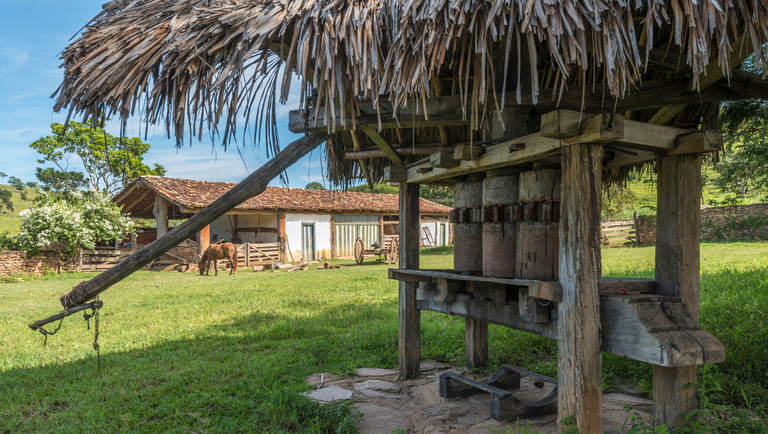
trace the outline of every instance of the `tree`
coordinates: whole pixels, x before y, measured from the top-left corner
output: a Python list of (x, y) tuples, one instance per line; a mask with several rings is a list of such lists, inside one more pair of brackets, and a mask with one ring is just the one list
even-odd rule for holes
[(20, 199), (25, 201), (28, 200), (28, 196), (26, 191), (21, 191), (20, 194)]
[(363, 192), (381, 194), (399, 194), (399, 188), (391, 186), (386, 183), (375, 183), (372, 191), (367, 184), (363, 184), (359, 186), (349, 188), (347, 191), (358, 192)]
[(19, 191), (23, 190), (25, 186), (23, 182), (18, 178), (11, 176), (9, 180), (10, 185), (15, 188)]
[(39, 184), (36, 182), (26, 182), (26, 186), (29, 188), (34, 189), (39, 187)]
[(9, 212), (14, 212), (13, 203), (11, 200), (12, 194), (9, 190), (0, 189), (0, 211), (1, 213), (4, 206)]
[(611, 219), (619, 218), (622, 212), (634, 208), (638, 202), (638, 198), (633, 194), (629, 188), (612, 184), (605, 190), (604, 188), (602, 195), (602, 218)]
[(133, 230), (135, 226), (134, 222), (120, 213), (120, 207), (113, 203), (109, 195), (97, 191), (85, 193), (72, 191), (56, 195), (43, 193), (36, 198), (32, 207), (21, 212), (22, 219), (20, 232), (17, 239), (21, 247), (33, 254), (50, 245), (60, 243), (65, 244), (65, 254), (72, 257), (77, 251), (78, 247), (93, 248), (96, 242), (122, 238)]
[[(152, 169), (143, 162), (144, 155), (149, 151), (150, 145), (141, 141), (138, 137), (130, 138), (121, 138), (110, 135), (99, 125), (94, 125), (92, 120), (86, 123), (70, 122), (65, 132), (62, 124), (50, 124), (53, 135), (43, 137), (29, 145), (44, 157), (38, 161), (39, 164), (52, 163), (56, 168), (37, 168), (36, 175), (39, 181), (47, 188), (56, 190), (76, 188), (80, 188), (84, 183), (94, 190), (105, 191), (112, 194), (121, 189), (126, 182), (142, 175), (165, 175), (166, 169), (157, 163)], [(78, 156), (85, 168), (86, 175), (68, 169), (69, 158), (74, 155)]]
[(425, 185), (420, 186), (419, 196), (426, 199), (446, 206), (453, 207), (454, 202), (453, 189), (448, 187), (433, 187)]
[(3, 172), (0, 172), (0, 178), (4, 180), (4, 179), (9, 176)]
[(305, 189), (312, 190), (326, 190), (326, 189), (321, 183), (317, 182), (309, 182), (305, 187)]
[(720, 115), (720, 125), (723, 135), (725, 150), (717, 167), (720, 177), (715, 181), (721, 191), (733, 194), (725, 202), (733, 203), (744, 201), (746, 193), (755, 192), (764, 200), (768, 200), (768, 116), (768, 102), (760, 100), (742, 100), (722, 104)]

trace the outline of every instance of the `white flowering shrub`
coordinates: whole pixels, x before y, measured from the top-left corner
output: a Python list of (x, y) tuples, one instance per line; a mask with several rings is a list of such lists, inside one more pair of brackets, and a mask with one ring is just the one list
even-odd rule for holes
[(42, 194), (31, 208), (21, 212), (22, 219), (20, 233), (16, 239), (21, 247), (33, 254), (50, 245), (60, 243), (65, 245), (67, 255), (75, 255), (78, 246), (89, 249), (93, 248), (98, 241), (121, 239), (135, 228), (135, 222), (121, 214), (120, 210), (105, 193), (95, 192), (85, 194), (78, 192), (70, 192), (61, 197)]

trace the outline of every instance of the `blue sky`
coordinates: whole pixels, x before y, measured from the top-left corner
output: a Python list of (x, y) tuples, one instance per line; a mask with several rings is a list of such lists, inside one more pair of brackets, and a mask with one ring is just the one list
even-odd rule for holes
[[(51, 122), (63, 122), (66, 118), (64, 111), (54, 113), (52, 95), (64, 77), (59, 54), (73, 35), (94, 16), (100, 12), (103, 0), (29, 0), (25, 2), (1, 0), (0, 8), (0, 171), (26, 181), (36, 181), (34, 175), (37, 164), (37, 153), (28, 146), (39, 137), (49, 135)], [(162, 127), (150, 127), (146, 141), (153, 146), (145, 158), (147, 164), (158, 163), (166, 167), (168, 176), (203, 180), (238, 182), (268, 160), (262, 149), (254, 149), (249, 146), (243, 153), (245, 164), (234, 148), (225, 152), (219, 143), (193, 141), (192, 145), (177, 149), (174, 140), (166, 139)], [(322, 148), (318, 147), (310, 156), (296, 163), (288, 172), (290, 187), (304, 187), (308, 182), (318, 181), (327, 185), (322, 178)], [(281, 146), (286, 146), (298, 136), (287, 131), (287, 111), (298, 107), (295, 98), (284, 106), (278, 105)], [(131, 119), (128, 123), (128, 136), (143, 136), (143, 129), (139, 129), (139, 119)], [(113, 122), (107, 129), (112, 134), (118, 135), (117, 123)], [(73, 157), (69, 167), (78, 167), (77, 160)], [(278, 186), (278, 179), (270, 184)]]

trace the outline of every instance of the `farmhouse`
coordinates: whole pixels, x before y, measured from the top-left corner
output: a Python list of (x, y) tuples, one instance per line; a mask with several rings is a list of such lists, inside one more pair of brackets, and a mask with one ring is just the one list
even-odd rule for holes
[[(367, 247), (382, 240), (388, 235), (394, 236), (399, 232), (398, 221), (399, 204), (397, 195), (289, 188), (267, 187), (265, 192), (249, 199), (212, 222), (196, 235), (201, 250), (207, 247), (209, 241), (225, 240), (241, 245), (246, 243), (262, 250), (271, 250), (279, 244), (281, 260), (318, 259), (325, 257), (350, 257), (354, 255), (355, 242), (359, 237)], [(115, 195), (114, 201), (123, 207), (123, 212), (135, 218), (157, 219), (157, 236), (163, 236), (168, 230), (168, 219), (188, 219), (232, 189), (236, 183), (203, 181), (153, 176), (142, 176), (133, 181)], [(421, 198), (420, 206), (423, 246), (440, 246), (448, 244), (452, 233), (447, 217), (451, 209)]]

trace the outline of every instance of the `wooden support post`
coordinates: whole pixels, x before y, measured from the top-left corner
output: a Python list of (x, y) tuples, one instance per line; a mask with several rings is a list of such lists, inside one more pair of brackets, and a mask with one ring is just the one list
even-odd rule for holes
[(285, 263), (288, 255), (287, 248), (286, 225), (286, 214), (281, 212), (278, 216), (278, 225), (277, 227), (278, 241), (282, 246), (279, 256), (279, 260)]
[(383, 244), (382, 245), (382, 249), (384, 246), (384, 239), (385, 234), (384, 229), (384, 216), (383, 214), (379, 214), (378, 218), (379, 226), (379, 243)]
[[(559, 356), (558, 366), (559, 408), (558, 421), (573, 414), (580, 433), (602, 433), (602, 412), (601, 405), (602, 391), (601, 376), (602, 362), (600, 348), (600, 299), (598, 289), (601, 276), (601, 247), (600, 242), (601, 218), (601, 177), (603, 150), (601, 145), (578, 145), (564, 148), (561, 159), (562, 169), (559, 276), (564, 300), (559, 304), (558, 333)], [(567, 428), (560, 426), (561, 433)]]
[(131, 254), (136, 252), (138, 250), (138, 246), (137, 235), (134, 231), (132, 234), (131, 232), (131, 248), (130, 250)]
[(167, 233), (169, 229), (168, 224), (168, 202), (165, 198), (158, 194), (156, 194), (155, 199), (155, 203), (153, 213), (155, 217), (156, 221), (156, 227), (157, 239), (161, 238), (161, 237)]
[(471, 369), (477, 369), (483, 367), (488, 359), (489, 354), (488, 337), (488, 323), (469, 318), (465, 318), (465, 364)]
[(330, 252), (331, 258), (335, 258), (335, 251), (336, 247), (335, 242), (335, 218), (333, 214), (331, 214), (330, 217), (330, 234), (331, 232), (330, 241), (330, 247), (331, 245)]
[[(419, 283), (399, 281), (399, 380), (410, 380), (420, 378), (420, 349), (421, 345), (420, 332), (420, 313), (416, 305), (416, 293)], [(401, 183), (399, 193), (399, 269), (419, 269), (419, 262), (420, 229), (419, 210), (419, 185)]]
[(210, 225), (206, 225), (198, 234), (198, 254), (202, 256), (202, 255), (208, 248), (210, 244)]
[[(699, 248), (701, 173), (701, 156), (672, 156), (659, 159), (658, 167), (658, 189), (656, 231), (656, 270), (657, 294), (680, 297), (695, 321), (699, 321), (700, 289), (700, 253)], [(696, 386), (685, 387), (697, 379), (697, 365), (674, 368), (654, 366), (654, 415), (658, 424), (665, 424), (670, 432), (676, 427), (684, 427), (686, 413), (698, 407)]]
[(245, 243), (244, 245), (243, 252), (245, 256), (244, 257), (245, 267), (250, 267), (250, 247), (249, 243)]

